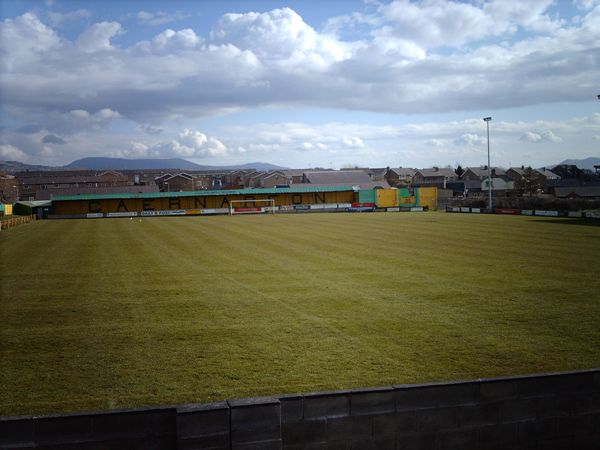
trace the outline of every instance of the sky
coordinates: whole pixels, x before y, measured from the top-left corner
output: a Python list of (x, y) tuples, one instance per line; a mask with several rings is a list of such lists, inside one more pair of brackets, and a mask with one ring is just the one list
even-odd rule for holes
[(204, 165), (229, 165), (263, 161), (291, 168), (478, 166), (487, 164), (487, 129), (483, 117), (493, 117), (488, 126), (492, 166), (544, 166), (600, 154), (600, 0), (353, 1), (349, 0), (264, 1), (260, 0), (149, 1), (1, 0), (0, 5), (0, 160), (14, 160), (31, 164), (62, 165), (87, 156), (134, 158), (183, 158)]

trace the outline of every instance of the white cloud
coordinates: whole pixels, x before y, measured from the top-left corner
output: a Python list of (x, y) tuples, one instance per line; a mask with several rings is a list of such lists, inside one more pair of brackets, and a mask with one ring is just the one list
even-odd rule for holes
[(529, 131), (527, 131), (518, 139), (525, 142), (541, 142), (542, 138), (540, 134)]
[(297, 148), (298, 150), (303, 151), (308, 151), (319, 150), (324, 151), (328, 149), (328, 145), (318, 142), (302, 142)]
[(585, 10), (589, 10), (595, 7), (596, 6), (600, 5), (600, 0), (574, 0), (575, 5), (580, 9)]
[(83, 51), (90, 53), (100, 51), (106, 51), (114, 49), (111, 43), (111, 39), (125, 32), (124, 31), (118, 22), (101, 22), (93, 25), (80, 34), (76, 42), (77, 47)]
[(144, 143), (137, 141), (130, 141), (128, 148), (121, 148), (114, 150), (108, 152), (107, 156), (119, 158), (127, 158), (131, 159), (142, 158), (152, 158), (161, 157), (160, 153), (156, 149), (149, 146)]
[(454, 1), (425, 1), (415, 2), (408, 0), (398, 0), (378, 6), (379, 12), (388, 24), (375, 32), (381, 35), (409, 40), (426, 48), (445, 47), (457, 47), (492, 36), (499, 36), (505, 34), (513, 34), (519, 28), (529, 30), (550, 32), (556, 30), (564, 23), (560, 20), (554, 19), (547, 14), (548, 8), (553, 4), (553, 0), (532, 0), (525, 2), (518, 0), (494, 0), (483, 3), (466, 3)]
[(426, 141), (426, 145), (437, 148), (445, 147), (445, 143), (443, 140), (433, 138), (435, 139), (429, 139)]
[(142, 131), (146, 133), (151, 135), (155, 135), (163, 133), (164, 129), (163, 127), (147, 124), (141, 124), (137, 126), (137, 131)]
[(364, 147), (364, 143), (362, 139), (358, 137), (352, 136), (345, 136), (342, 138), (342, 142), (345, 147), (354, 148), (360, 148)]
[(489, 16), (493, 19), (495, 30), (502, 32), (514, 32), (517, 27), (538, 32), (552, 32), (564, 25), (564, 21), (560, 19), (554, 18), (546, 11), (554, 4), (554, 0), (531, 0), (524, 2), (517, 0), (494, 0), (484, 5), (484, 9)]
[(18, 148), (12, 145), (8, 144), (0, 144), (0, 158), (4, 160), (24, 161), (28, 160), (28, 156), (24, 152)]
[(214, 137), (209, 137), (200, 131), (188, 129), (185, 129), (179, 133), (177, 138), (167, 142), (161, 142), (145, 149), (151, 151), (162, 156), (167, 156), (172, 155), (190, 158), (221, 157), (225, 156), (230, 152), (226, 146), (218, 139)]
[(26, 71), (30, 67), (35, 67), (43, 56), (58, 50), (62, 47), (62, 41), (55, 32), (40, 21), (37, 16), (31, 13), (27, 13), (14, 19), (7, 19), (3, 22), (0, 22), (0, 50), (2, 54), (0, 61), (0, 65), (3, 73), (10, 73), (14, 71), (18, 73), (22, 70)]
[(194, 47), (203, 42), (201, 40), (192, 29), (185, 29), (178, 31), (167, 29), (153, 38), (152, 43), (155, 49), (160, 50), (168, 50), (189, 49)]
[(77, 9), (79, 10), (70, 11), (65, 13), (53, 12), (51, 11), (47, 13), (48, 20), (51, 25), (56, 27), (60, 27), (69, 22), (73, 22), (88, 18), (92, 16), (91, 11), (84, 9)]
[(294, 11), (288, 8), (283, 8), (264, 13), (226, 14), (222, 17), (211, 32), (211, 39), (218, 44), (231, 44), (243, 50), (251, 51), (259, 59), (280, 68), (298, 68), (302, 65), (308, 65), (305, 69), (322, 70), (328, 67), (332, 62), (342, 60), (348, 56), (345, 45), (339, 41), (327, 35), (321, 35), (304, 22), (302, 18)]
[(400, 0), (381, 5), (379, 11), (386, 20), (392, 25), (382, 29), (379, 33), (415, 42), (426, 47), (447, 46), (455, 46), (464, 44), (470, 40), (482, 38), (490, 32), (491, 21), (482, 9), (470, 4), (454, 2), (430, 2), (414, 3), (407, 0)]
[(196, 130), (184, 129), (179, 135), (178, 142), (183, 146), (191, 148), (201, 148), (208, 140), (206, 135)]
[(454, 140), (454, 144), (457, 145), (478, 146), (482, 146), (487, 144), (487, 138), (480, 136), (476, 134), (469, 133), (465, 133), (458, 138)]
[(67, 113), (60, 116), (58, 120), (59, 126), (66, 130), (72, 132), (90, 128), (93, 129), (99, 129), (108, 126), (115, 120), (121, 117), (119, 113), (108, 108), (105, 108), (93, 113), (80, 109), (76, 110), (72, 110)]
[(155, 149), (141, 142), (132, 141), (127, 149), (120, 151), (115, 152), (111, 155), (114, 157), (135, 158), (149, 158), (156, 157), (160, 156), (159, 152)]
[(156, 26), (184, 19), (190, 16), (179, 11), (173, 13), (163, 12), (165, 11), (149, 12), (141, 10), (137, 13), (136, 18), (140, 24)]
[(541, 136), (544, 141), (556, 143), (558, 142), (562, 142), (562, 137), (561, 139), (558, 135), (557, 137), (553, 132), (548, 130), (549, 131), (546, 131), (542, 132)]
[(306, 151), (313, 150), (315, 147), (315, 145), (309, 142), (302, 142), (298, 148), (298, 149), (302, 151)]
[(149, 151), (148, 153), (149, 148), (148, 146), (140, 142), (132, 141), (130, 145), (129, 151), (129, 155), (134, 154), (142, 156), (148, 156)]
[(562, 142), (562, 138), (555, 135), (551, 130), (547, 130), (540, 133), (537, 133), (529, 131), (525, 132), (524, 134), (520, 136), (519, 140), (526, 142), (538, 143), (541, 142), (548, 142), (555, 143)]

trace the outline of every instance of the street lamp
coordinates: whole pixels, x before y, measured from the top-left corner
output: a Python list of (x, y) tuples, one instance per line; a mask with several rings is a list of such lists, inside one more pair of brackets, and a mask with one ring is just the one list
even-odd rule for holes
[(490, 150), (489, 127), (489, 123), (492, 119), (492, 117), (486, 117), (482, 119), (486, 122), (487, 130), (487, 147), (488, 165), (487, 163), (488, 169), (488, 208), (492, 210), (492, 184), (491, 175), (490, 154)]
[(170, 187), (168, 182), (165, 182), (166, 186), (167, 184), (168, 193), (170, 193)]
[(18, 185), (13, 185), (13, 189), (14, 187), (16, 191), (16, 199), (18, 203), (19, 200), (19, 196)]

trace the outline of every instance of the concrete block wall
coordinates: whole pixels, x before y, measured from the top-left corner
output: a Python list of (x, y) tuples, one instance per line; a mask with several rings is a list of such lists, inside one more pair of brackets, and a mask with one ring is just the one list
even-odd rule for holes
[(112, 449), (176, 449), (176, 423), (172, 408), (146, 409), (114, 411), (103, 413), (75, 414), (20, 418), (0, 417), (0, 449), (35, 448), (66, 450), (76, 449), (89, 450)]
[(388, 386), (377, 388), (237, 400), (207, 404), (180, 405), (176, 407), (37, 417), (0, 418), (0, 449), (33, 448), (58, 449), (107, 449), (262, 450), (342, 450), (399, 450), (422, 449), (433, 450), (566, 449), (600, 449), (600, 369), (586, 371), (445, 383)]
[(311, 449), (415, 449), (442, 450), (461, 449), (600, 449), (600, 372), (596, 371), (435, 384), (390, 386), (376, 389), (282, 397), (282, 438), (284, 450)]

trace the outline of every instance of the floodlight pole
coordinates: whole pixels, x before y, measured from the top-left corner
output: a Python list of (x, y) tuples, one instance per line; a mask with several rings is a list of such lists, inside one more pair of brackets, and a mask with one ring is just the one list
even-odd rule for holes
[(492, 119), (492, 117), (486, 117), (482, 119), (486, 122), (487, 130), (487, 149), (488, 165), (487, 163), (488, 169), (488, 208), (492, 210), (492, 184), (491, 175), (490, 154), (490, 150), (489, 127), (489, 123)]

